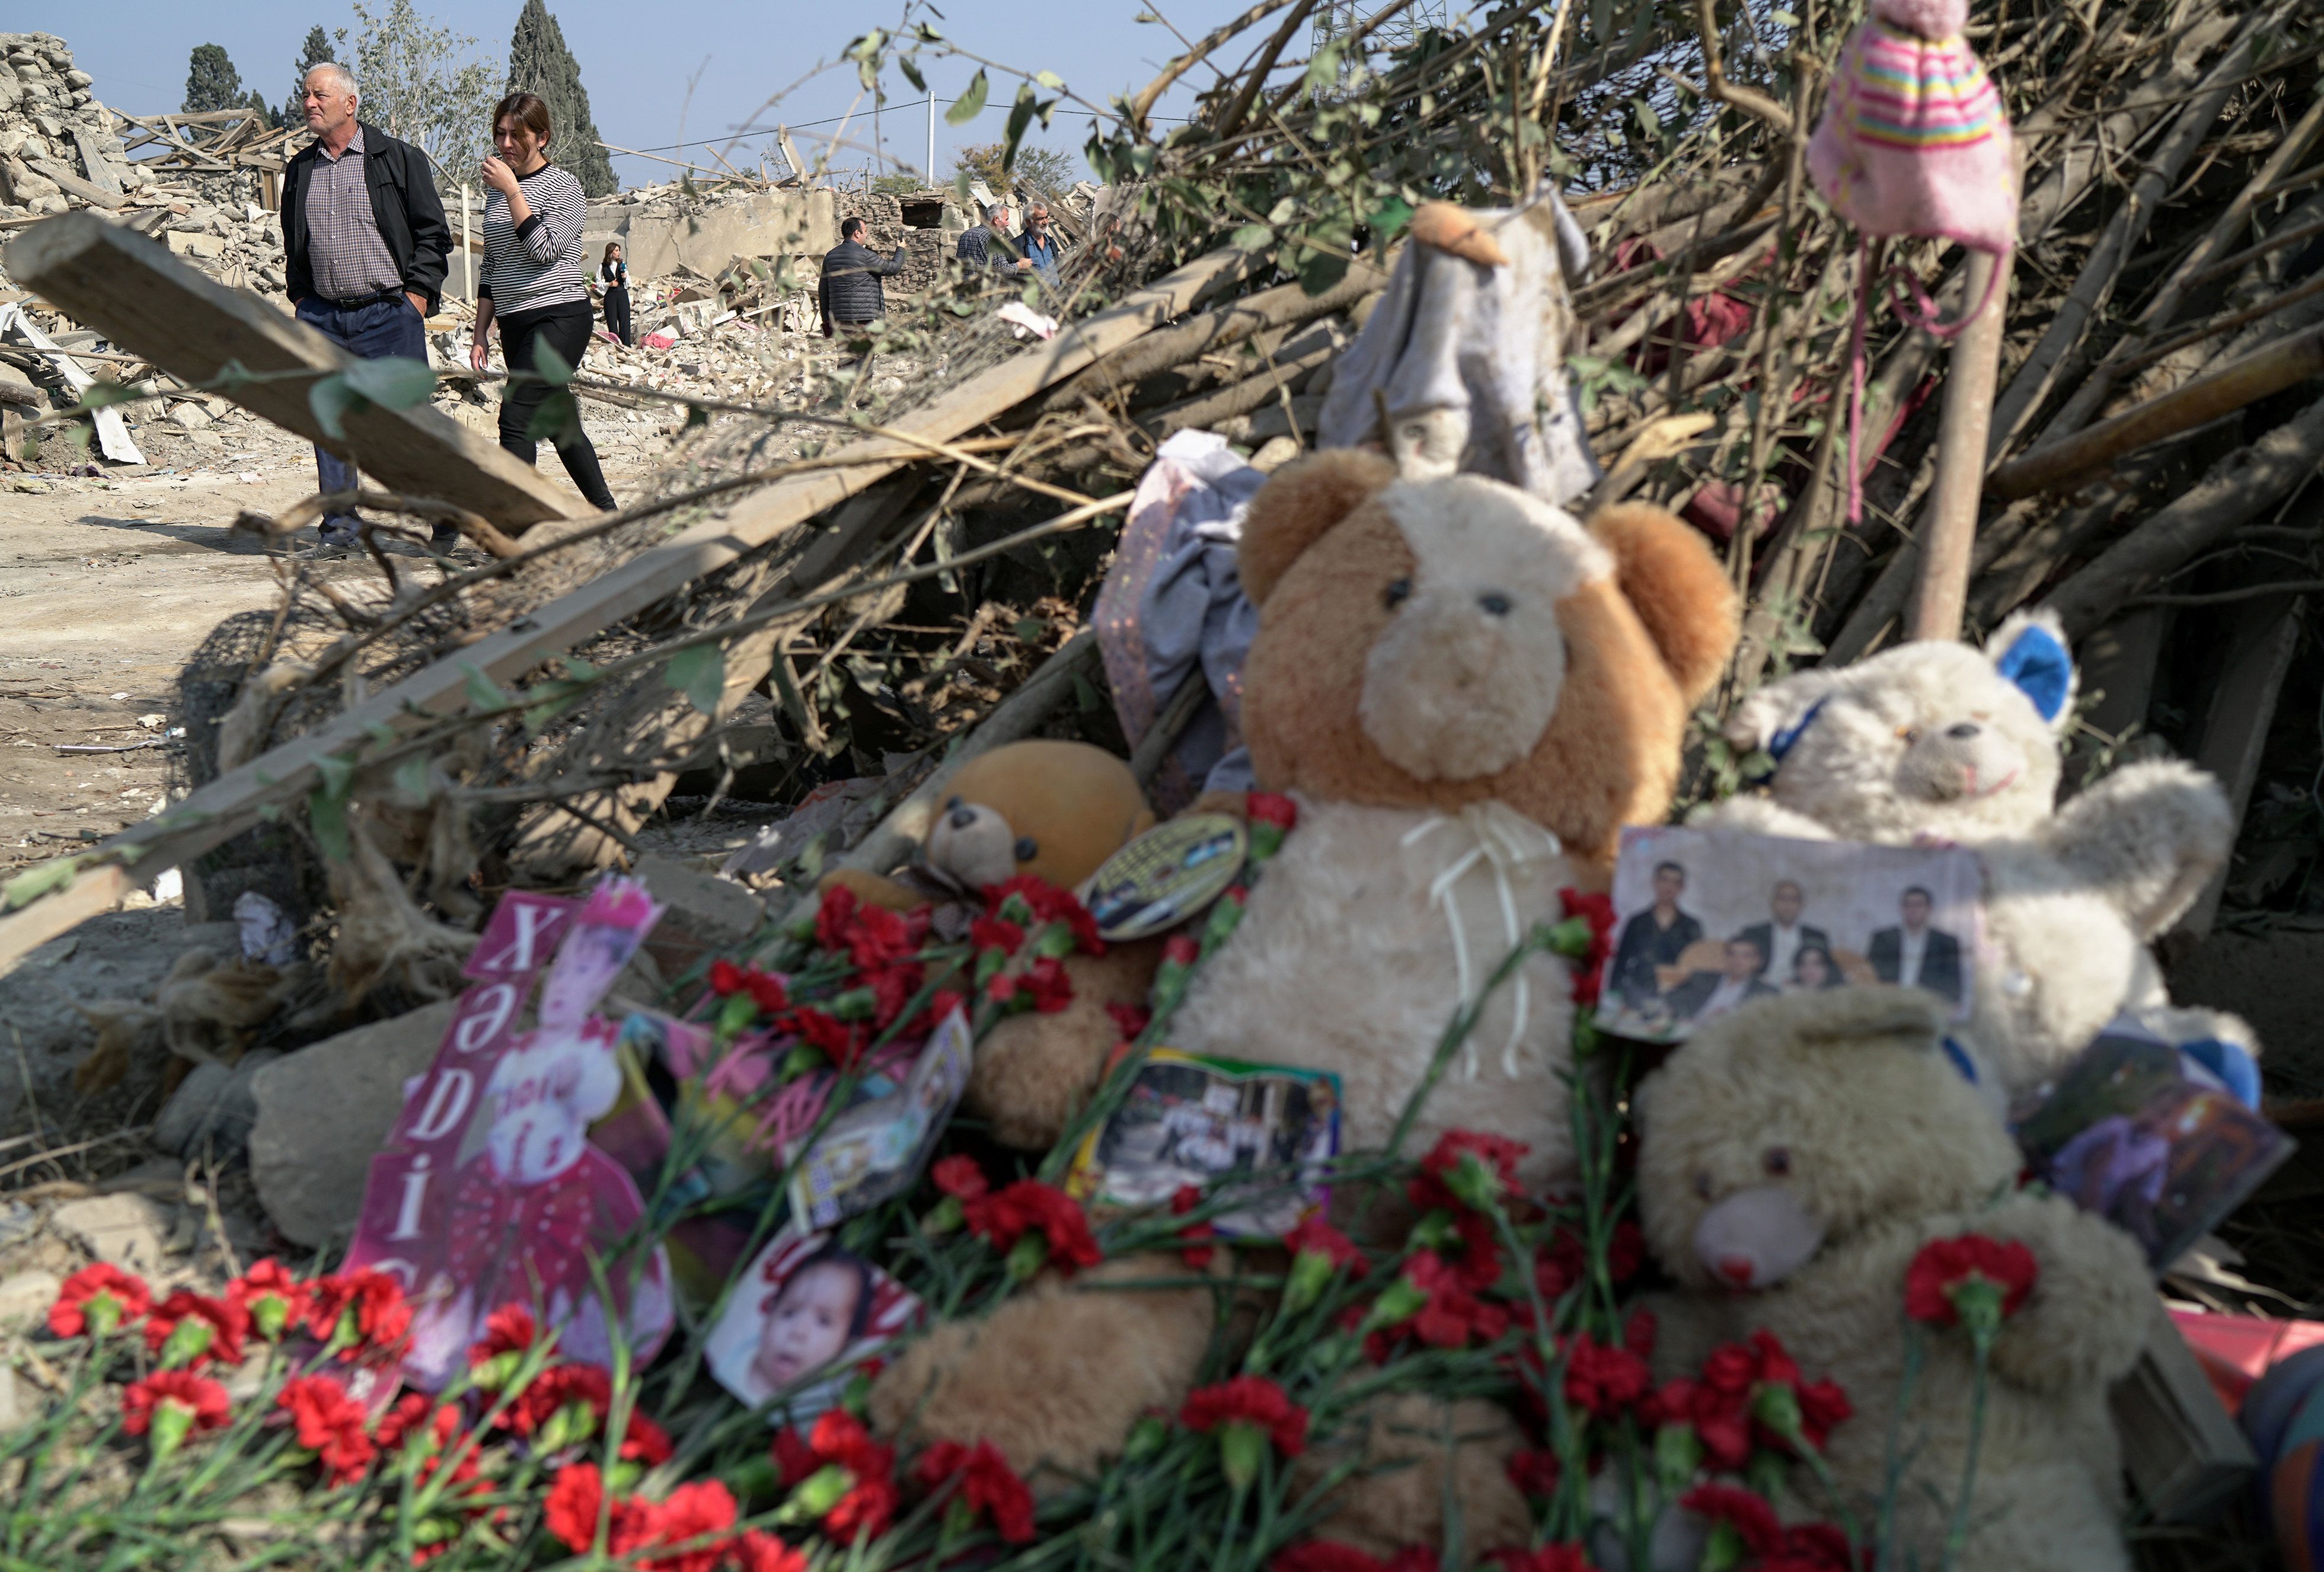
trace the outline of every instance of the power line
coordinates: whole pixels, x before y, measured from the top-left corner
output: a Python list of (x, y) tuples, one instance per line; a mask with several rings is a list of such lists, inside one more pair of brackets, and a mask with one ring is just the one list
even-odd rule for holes
[[(785, 123), (773, 126), (742, 128), (720, 137), (696, 139), (631, 151), (638, 153), (672, 152), (688, 147), (717, 145), (753, 136), (772, 135), (783, 131), (801, 131), (863, 117), (862, 114), (835, 115), (808, 122)], [(1061, 109), (1053, 111), (1053, 115), (1094, 119), (1099, 117), (1094, 112)], [(928, 101), (924, 99), (881, 106), (902, 109), (924, 107)], [(1148, 123), (1187, 124), (1186, 118), (1148, 115)], [(957, 104), (959, 100), (936, 100), (937, 104), (948, 106)]]

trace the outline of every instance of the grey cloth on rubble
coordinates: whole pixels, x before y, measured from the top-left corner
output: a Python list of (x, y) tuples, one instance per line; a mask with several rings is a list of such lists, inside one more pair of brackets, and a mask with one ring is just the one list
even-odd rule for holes
[(1406, 244), (1382, 298), (1356, 341), (1337, 363), (1318, 422), (1319, 447), (1348, 447), (1379, 440), (1382, 399), (1390, 425), (1385, 446), (1407, 479), (1470, 473), (1501, 478), (1561, 507), (1587, 492), (1600, 478), (1563, 355), (1573, 324), (1570, 290), (1587, 272), (1587, 241), (1554, 191), (1545, 191), (1524, 208), (1472, 210), (1510, 261), (1491, 268), (1418, 244)]
[(1102, 655), (1125, 731), (1135, 742), (1199, 666), (1213, 697), (1185, 728), (1165, 769), (1179, 778), (1157, 782), (1157, 806), (1172, 795), (1190, 800), (1197, 790), (1240, 791), (1253, 787), (1251, 767), (1238, 730), (1242, 665), (1258, 626), (1258, 611), (1242, 593), (1236, 568), (1239, 537), (1250, 503), (1266, 479), (1213, 433), (1185, 430), (1167, 439), (1141, 479), (1117, 558), (1102, 592), (1095, 617)]

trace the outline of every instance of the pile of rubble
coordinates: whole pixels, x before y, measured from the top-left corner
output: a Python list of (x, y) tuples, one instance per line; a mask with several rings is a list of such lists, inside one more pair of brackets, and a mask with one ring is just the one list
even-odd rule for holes
[(115, 198), (156, 183), (153, 174), (128, 162), (114, 115), (94, 97), (91, 75), (75, 67), (70, 48), (54, 34), (0, 32), (0, 51), (5, 51), (5, 70), (0, 70), (0, 218), (30, 218), (62, 212), (96, 194)]

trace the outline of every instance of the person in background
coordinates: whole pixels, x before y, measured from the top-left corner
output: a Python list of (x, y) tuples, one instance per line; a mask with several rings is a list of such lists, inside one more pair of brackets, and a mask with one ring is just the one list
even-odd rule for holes
[(1686, 869), (1674, 860), (1658, 863), (1652, 872), (1653, 905), (1627, 919), (1609, 968), (1608, 986), (1620, 994), (1633, 1007), (1643, 1007), (1655, 1000), (1664, 988), (1658, 969), (1674, 966), (1687, 948), (1705, 936), (1701, 921), (1678, 906), (1686, 885)]
[(634, 347), (636, 342), (632, 326), (628, 271), (619, 242), (609, 242), (604, 249), (595, 280), (595, 287), (603, 294), (604, 320), (607, 330), (626, 346)]
[[(439, 302), (451, 234), (425, 153), (357, 118), (360, 96), (350, 72), (327, 61), (312, 66), (303, 80), (301, 101), (306, 124), (317, 140), (290, 161), (283, 175), (280, 210), (285, 252), (286, 290), (297, 317), (357, 358), (428, 358), (424, 318)], [(327, 494), (355, 490), (359, 476), (355, 464), (318, 446), (318, 490)], [(326, 547), (352, 547), (361, 519), (351, 510), (325, 516), (319, 530)]]
[(1906, 888), (1900, 897), (1900, 925), (1873, 932), (1866, 953), (1880, 981), (1920, 987), (1950, 1002), (1959, 1002), (1963, 992), (1960, 944), (1957, 935), (1929, 925), (1934, 902), (1929, 890), (1918, 886)]
[(1046, 205), (1037, 202), (1028, 208), (1022, 246), (1024, 258), (1047, 290), (1062, 290), (1058, 246), (1051, 224), (1051, 215)]
[(908, 249), (899, 245), (891, 258), (882, 259), (864, 244), (866, 226), (862, 216), (851, 216), (841, 222), (841, 244), (825, 255), (818, 285), (818, 299), (824, 336), (834, 337), (840, 329), (863, 328), (885, 317), (885, 299), (880, 279), (904, 271)]
[(993, 273), (1007, 276), (1030, 271), (1032, 263), (1019, 253), (1016, 244), (1009, 235), (1007, 207), (996, 202), (982, 209), (982, 223), (964, 232), (956, 244), (956, 257), (973, 270), (990, 269)]
[[(470, 359), (474, 371), (486, 370), (490, 330), (497, 318), (510, 381), (504, 391), (498, 424), (501, 446), (530, 465), (538, 447), (528, 427), (551, 391), (546, 382), (515, 377), (537, 370), (537, 353), (544, 345), (569, 369), (577, 371), (591, 340), (593, 317), (583, 273), (580, 236), (586, 215), (586, 198), (577, 178), (546, 159), (554, 127), (546, 104), (532, 93), (514, 92), (502, 99), (492, 116), (496, 155), (484, 160), (479, 174), (488, 188), (484, 222), (485, 259)], [(576, 419), (558, 439), (559, 455), (576, 487), (594, 508), (611, 512), (617, 505), (603, 476), (596, 454)]]

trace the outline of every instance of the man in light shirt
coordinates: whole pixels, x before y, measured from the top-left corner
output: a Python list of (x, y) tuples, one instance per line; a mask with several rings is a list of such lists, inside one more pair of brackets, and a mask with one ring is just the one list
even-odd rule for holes
[(1929, 925), (1934, 900), (1928, 890), (1917, 886), (1905, 888), (1900, 898), (1900, 926), (1877, 930), (1871, 935), (1868, 957), (1877, 977), (1884, 981), (1922, 988), (1951, 1003), (1961, 999), (1963, 984), (1960, 942), (1956, 936)]
[(1783, 982), (1794, 977), (1799, 950), (1805, 944), (1830, 951), (1830, 939), (1824, 929), (1800, 922), (1804, 902), (1803, 887), (1792, 879), (1782, 879), (1773, 887), (1770, 897), (1771, 921), (1745, 927), (1739, 936), (1756, 942), (1766, 959), (1759, 975)]

